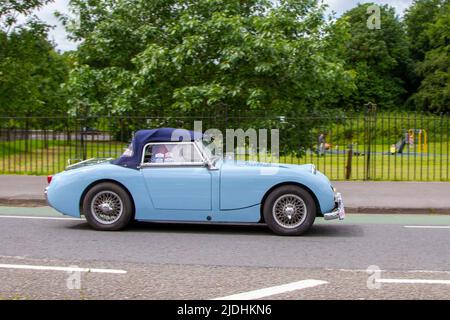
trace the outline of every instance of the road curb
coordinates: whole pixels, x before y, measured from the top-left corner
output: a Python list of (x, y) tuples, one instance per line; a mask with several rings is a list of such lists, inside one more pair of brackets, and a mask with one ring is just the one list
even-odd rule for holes
[(47, 203), (45, 199), (27, 199), (7, 198), (0, 198), (0, 206), (22, 207), (40, 207), (47, 206)]
[(346, 207), (345, 209), (347, 213), (353, 213), (376, 214), (427, 214), (446, 215), (450, 215), (450, 208), (406, 208), (384, 207)]
[[(362, 206), (354, 207), (348, 206), (350, 207), (346, 207), (346, 212), (349, 213), (372, 214), (425, 214), (446, 215), (450, 215), (450, 208), (412, 208), (378, 207), (368, 207)], [(47, 203), (45, 199), (37, 199), (9, 198), (0, 198), (0, 206), (21, 207), (40, 207), (47, 206)]]

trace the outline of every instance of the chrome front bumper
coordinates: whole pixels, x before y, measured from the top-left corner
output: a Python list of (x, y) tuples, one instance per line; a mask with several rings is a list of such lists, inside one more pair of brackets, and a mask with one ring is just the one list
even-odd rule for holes
[(344, 220), (345, 216), (345, 210), (343, 201), (341, 193), (335, 193), (335, 207), (333, 211), (328, 213), (324, 213), (324, 219), (327, 220), (333, 220), (335, 219)]

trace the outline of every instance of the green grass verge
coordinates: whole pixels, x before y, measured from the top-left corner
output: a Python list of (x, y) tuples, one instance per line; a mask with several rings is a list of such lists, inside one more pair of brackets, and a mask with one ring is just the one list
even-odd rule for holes
[[(372, 180), (417, 181), (450, 181), (450, 171), (449, 142), (437, 143), (429, 143), (427, 153), (419, 153), (412, 148), (409, 153), (392, 155), (388, 153), (390, 145), (386, 144), (373, 146), (370, 163), (369, 172), (367, 172), (367, 155), (364, 155), (364, 145), (357, 146), (356, 151), (361, 155), (354, 155), (352, 161), (352, 169), (351, 180), (363, 180), (368, 177)], [(33, 140), (27, 147), (24, 141), (0, 142), (0, 174), (11, 174), (46, 175), (62, 171), (68, 164), (68, 159), (78, 159), (83, 158), (82, 148), (79, 142), (65, 143), (61, 141), (47, 141)], [(332, 180), (346, 180), (347, 156), (342, 146), (335, 145), (332, 153), (328, 153), (322, 156), (309, 152), (303, 157), (286, 155), (280, 157), (279, 162), (293, 164), (303, 164), (312, 163)], [(119, 142), (86, 142), (86, 158), (99, 157), (108, 157), (117, 158), (123, 151), (127, 144)], [(270, 157), (265, 156), (249, 158), (249, 160), (270, 161)], [(408, 152), (407, 147), (404, 152)]]
[(79, 141), (69, 143), (61, 141), (50, 141), (34, 140), (29, 142), (28, 148), (23, 140), (19, 140), (8, 142), (0, 142), (0, 174), (7, 174), (47, 175), (62, 171), (68, 164), (69, 159), (75, 160), (77, 159), (98, 157), (115, 158), (121, 154), (126, 146), (126, 144), (119, 142), (85, 142), (83, 148)]

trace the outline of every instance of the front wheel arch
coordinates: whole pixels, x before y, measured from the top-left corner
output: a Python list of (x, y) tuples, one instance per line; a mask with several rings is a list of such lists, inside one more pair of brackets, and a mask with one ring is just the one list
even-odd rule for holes
[(96, 180), (86, 187), (81, 196), (79, 202), (79, 210), (80, 216), (82, 215), (83, 211), (83, 203), (86, 195), (90, 189), (99, 184), (107, 182), (107, 183), (111, 183), (115, 184), (123, 189), (128, 195), (130, 197), (133, 209), (133, 215), (132, 219), (134, 219), (135, 213), (135, 204), (134, 199), (132, 195), (128, 189), (121, 183), (115, 180), (111, 179), (103, 179), (99, 180)]
[(276, 189), (283, 186), (291, 185), (299, 187), (307, 191), (312, 197), (315, 203), (317, 210), (317, 216), (321, 216), (323, 215), (321, 209), (320, 204), (316, 196), (312, 190), (303, 184), (296, 182), (284, 182), (273, 186), (266, 192), (262, 200), (261, 199), (260, 210), (260, 223), (264, 223), (264, 217), (263, 210), (265, 202), (270, 193)]

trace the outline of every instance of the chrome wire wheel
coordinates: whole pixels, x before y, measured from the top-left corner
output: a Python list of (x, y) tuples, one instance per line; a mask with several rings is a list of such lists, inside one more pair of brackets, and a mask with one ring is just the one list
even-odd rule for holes
[(121, 199), (117, 193), (110, 191), (103, 191), (96, 194), (93, 198), (91, 202), (91, 213), (95, 220), (102, 224), (112, 224), (119, 220), (122, 215), (123, 211), (123, 204)]
[(294, 194), (285, 194), (276, 199), (272, 208), (272, 212), (275, 222), (283, 228), (292, 229), (296, 228), (301, 225), (305, 221), (307, 214), (307, 209), (305, 203), (302, 198)]

